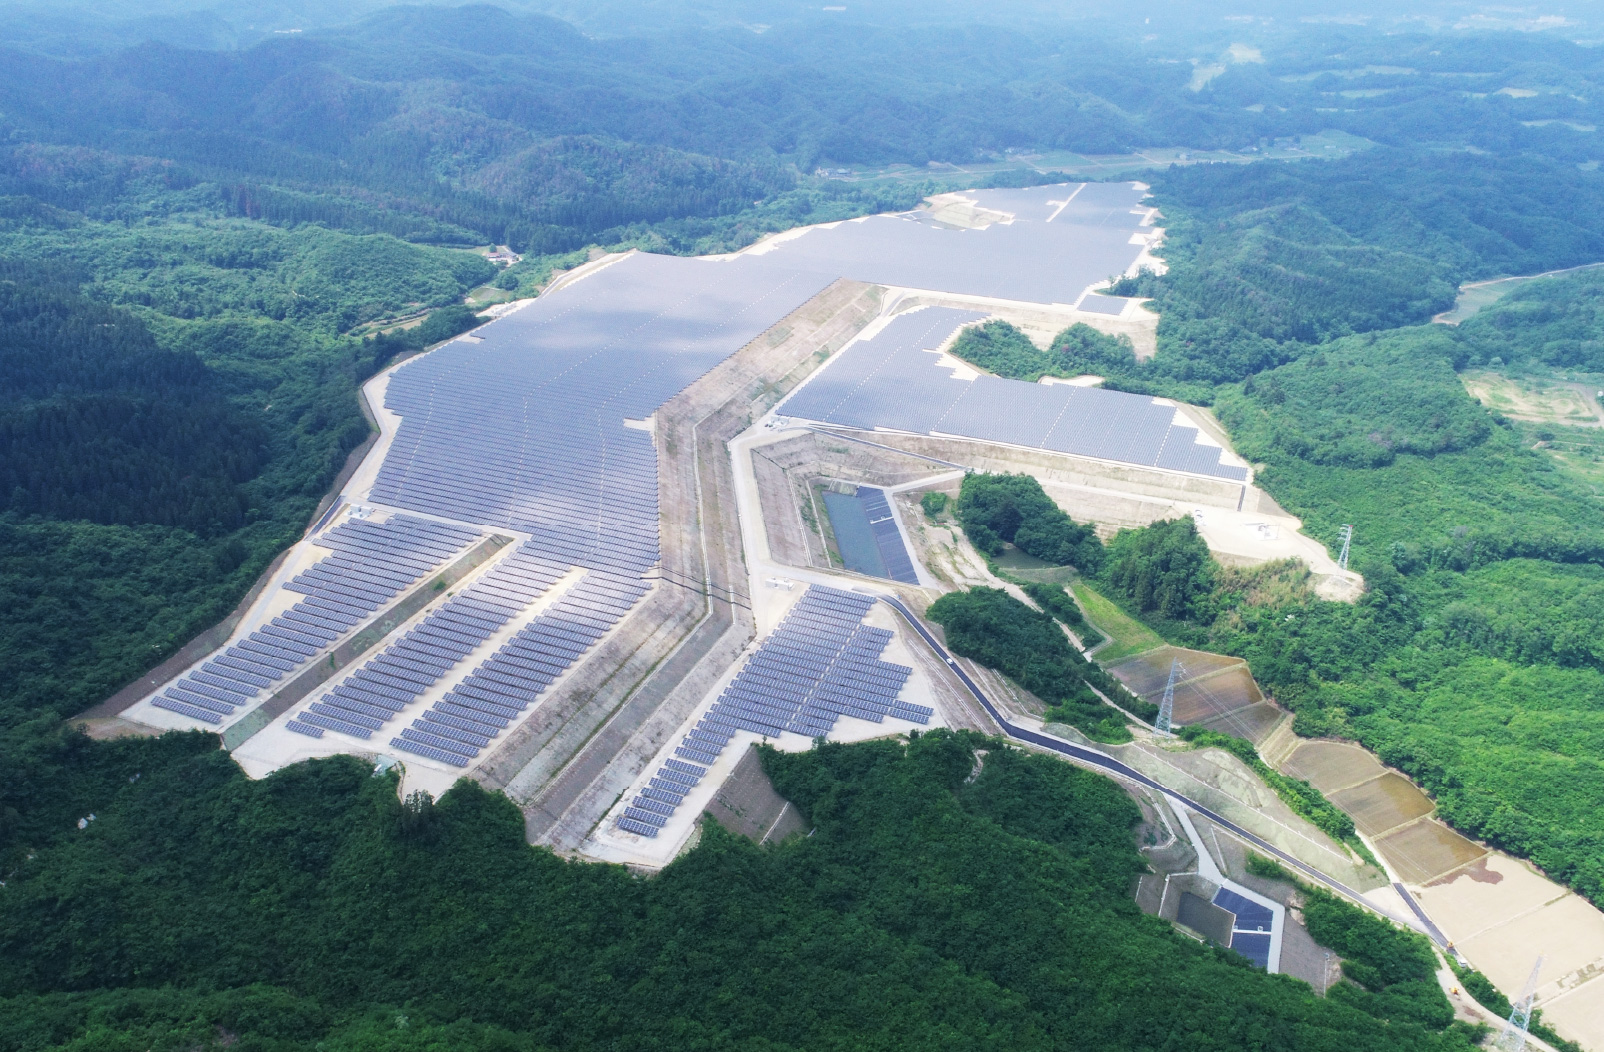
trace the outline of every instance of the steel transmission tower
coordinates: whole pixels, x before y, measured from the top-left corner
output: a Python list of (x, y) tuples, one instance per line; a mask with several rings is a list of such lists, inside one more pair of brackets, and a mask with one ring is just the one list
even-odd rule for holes
[(1501, 1052), (1523, 1052), (1527, 1043), (1528, 1030), (1539, 973), (1544, 961), (1543, 957), (1539, 956), (1519, 999), (1514, 1005), (1509, 1018), (1494, 1047)]
[(1339, 568), (1345, 571), (1348, 567), (1353, 529), (1352, 524), (1345, 524), (1341, 526), (1339, 535), (1342, 545), (1338, 561)]
[(1177, 660), (1173, 660), (1168, 680), (1163, 695), (1158, 715), (1155, 721), (1155, 729), (1163, 734), (1171, 734), (1171, 727), (1174, 703), (1174, 690), (1179, 674), (1182, 670), (1182, 664)]

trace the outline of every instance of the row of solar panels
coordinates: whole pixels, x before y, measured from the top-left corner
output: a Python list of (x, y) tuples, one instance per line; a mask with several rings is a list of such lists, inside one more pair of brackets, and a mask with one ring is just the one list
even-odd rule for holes
[(151, 701), (154, 706), (215, 725), (306, 664), (420, 578), (479, 537), (476, 531), (398, 514), (382, 524), (359, 519), (346, 522), (316, 537), (313, 542), (334, 552), (288, 582), (285, 588), (308, 596), (277, 617), (185, 675)]
[[(542, 692), (629, 611), (645, 590), (643, 582), (591, 570), (549, 608), (517, 631), (506, 643), (391, 740), (393, 746), (463, 768), (531, 705)], [(315, 738), (333, 730), (365, 741), (441, 680), (453, 674), (473, 651), (518, 617), (566, 572), (546, 561), (527, 543), (456, 597), (289, 721), (286, 728)]]
[(1043, 385), (986, 375), (960, 380), (928, 349), (938, 346), (959, 327), (984, 318), (977, 312), (938, 307), (903, 314), (875, 336), (851, 345), (780, 406), (785, 415), (869, 430), (880, 428), (923, 434), (949, 435), (1239, 480), (1246, 479), (1247, 468), (1222, 462), (1220, 446), (1203, 443), (1199, 429), (1176, 422), (1176, 408), (1145, 396), (1076, 385)]
[[(580, 434), (555, 433), (537, 451), (526, 450), (528, 425), (524, 418), (495, 413), (463, 391), (460, 402), (474, 405), (472, 421), (433, 420), (426, 436), (421, 430), (409, 434), (411, 449), (392, 449), (372, 491), (375, 500), (470, 521), (492, 523), (531, 534), (546, 556), (637, 577), (658, 560), (658, 520), (656, 458), (649, 434), (620, 427), (604, 432), (604, 441)], [(583, 404), (563, 406), (562, 419), (571, 422), (591, 411)], [(515, 437), (502, 444), (494, 436), (498, 433)], [(575, 530), (576, 523), (589, 523), (588, 530)]]
[(657, 455), (650, 434), (624, 426), (625, 419), (641, 419), (827, 285), (829, 280), (753, 262), (741, 265), (642, 254), (630, 257), (476, 331), (477, 342), (454, 341), (395, 370), (386, 389), (386, 405), (403, 419), (375, 482), (372, 499), (396, 506), (529, 533), (547, 558), (637, 578), (658, 561)]
[(866, 515), (889, 578), (898, 582), (918, 584), (918, 577), (895, 519), (885, 491), (874, 487), (858, 487), (857, 495)]
[(912, 669), (878, 660), (893, 633), (861, 624), (875, 600), (864, 595), (816, 585), (808, 590), (676, 749), (676, 758), (668, 760), (617, 819), (618, 828), (653, 839), (679, 806), (693, 782), (676, 789), (674, 773), (690, 762), (703, 774), (740, 730), (774, 738), (785, 731), (812, 737), (826, 737), (842, 714), (878, 723), (889, 717), (927, 725), (934, 710), (898, 699)]
[(1223, 887), (1216, 892), (1213, 903), (1235, 915), (1229, 947), (1262, 968), (1268, 968), (1273, 929), (1273, 913), (1270, 908)]
[(430, 687), (500, 627), (510, 621), (561, 577), (564, 570), (547, 564), (522, 547), (499, 562), (484, 577), (453, 598), (304, 709), (286, 725), (290, 730), (319, 738), (324, 730), (336, 730), (365, 740)]

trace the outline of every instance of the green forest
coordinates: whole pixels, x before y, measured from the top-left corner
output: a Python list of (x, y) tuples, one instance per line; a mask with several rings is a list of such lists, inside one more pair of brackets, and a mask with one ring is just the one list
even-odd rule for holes
[[(1418, 936), (1358, 934), (1344, 948), (1353, 989), (1322, 1000), (1298, 980), (1260, 973), (1232, 954), (1196, 943), (1136, 909), (1127, 886), (1143, 866), (1131, 836), (1138, 809), (1111, 781), (971, 734), (934, 731), (912, 739), (761, 755), (776, 788), (806, 814), (811, 833), (763, 850), (708, 823), (699, 847), (648, 881), (615, 867), (567, 862), (524, 844), (522, 818), (513, 804), (465, 779), (437, 802), (400, 803), (394, 779), (351, 757), (308, 762), (252, 783), (201, 734), (102, 745), (96, 823), (41, 850), (0, 892), (0, 1044), (9, 1049), (537, 1049), (741, 1047), (774, 1049), (1033, 1048), (1190, 1049), (1469, 1050), (1473, 1045), (1436, 986), (1421, 981)], [(1366, 918), (1351, 907), (1332, 904), (1332, 939)]]
[(1132, 740), (1125, 718), (1110, 702), (1148, 722), (1157, 715), (1157, 707), (1130, 693), (1125, 687), (1072, 647), (1052, 614), (1036, 610), (1000, 589), (979, 587), (944, 595), (928, 608), (927, 616), (943, 628), (947, 643), (954, 652), (1001, 672), (1049, 705), (1044, 718), (1073, 726), (1099, 741), (1118, 743)]
[(1052, 565), (1072, 565), (1088, 573), (1100, 568), (1104, 551), (1090, 524), (1076, 522), (1056, 505), (1032, 476), (970, 472), (962, 480), (956, 513), (967, 538), (980, 552), (992, 557), (1002, 554), (1005, 542)]
[[(1209, 389), (1208, 396), (1240, 451), (1259, 466), (1257, 482), (1333, 549), (1341, 523), (1355, 525), (1354, 564), (1366, 579), (1366, 594), (1354, 605), (1317, 600), (1307, 589), (1256, 589), (1222, 578), (1185, 613), (1148, 609), (1146, 618), (1173, 641), (1246, 656), (1259, 682), (1296, 713), (1299, 733), (1353, 738), (1416, 779), (1435, 797), (1442, 816), (1468, 834), (1528, 858), (1595, 901), (1604, 901), (1603, 741), (1594, 725), (1604, 681), (1594, 642), (1604, 631), (1597, 595), (1604, 552), (1597, 485), (1589, 475), (1545, 449), (1539, 428), (1486, 409), (1469, 395), (1456, 372), (1472, 365), (1511, 370), (1583, 366), (1588, 345), (1604, 335), (1591, 318), (1596, 274), (1585, 271), (1526, 285), (1458, 327), (1409, 325), (1280, 346), (1283, 362)], [(1175, 269), (1177, 287), (1194, 280), (1188, 261)], [(1111, 590), (1137, 614), (1145, 611), (1126, 591)]]

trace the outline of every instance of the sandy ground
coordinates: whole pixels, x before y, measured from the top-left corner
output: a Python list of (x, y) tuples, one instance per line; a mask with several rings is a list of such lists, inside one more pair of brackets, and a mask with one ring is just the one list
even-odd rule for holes
[(1518, 996), (1538, 955), (1547, 957), (1537, 997), (1546, 1019), (1564, 1035), (1591, 1049), (1604, 1049), (1604, 912), (1522, 862), (1470, 840), (1435, 819), (1433, 802), (1402, 774), (1387, 769), (1372, 755), (1349, 743), (1310, 741), (1299, 744), (1282, 764), (1284, 773), (1310, 781), (1350, 815), (1395, 879), (1401, 880), (1466, 959), (1512, 999)]
[(1580, 897), (1540, 875), (1529, 864), (1494, 852), (1459, 870), (1414, 889), (1422, 904), (1466, 958), (1513, 999), (1524, 985), (1537, 955), (1545, 957), (1536, 1000), (1546, 1020), (1563, 1034), (1591, 1049), (1604, 1048), (1604, 914)]

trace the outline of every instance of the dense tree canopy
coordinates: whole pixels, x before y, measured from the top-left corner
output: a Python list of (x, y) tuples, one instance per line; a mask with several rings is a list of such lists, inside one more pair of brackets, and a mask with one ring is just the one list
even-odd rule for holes
[(1191, 518), (1158, 521), (1144, 528), (1122, 530), (1111, 540), (1101, 579), (1128, 598), (1138, 611), (1176, 620), (1212, 619), (1211, 601), (1214, 589), (1214, 560)]
[(1087, 572), (1102, 565), (1103, 548), (1090, 524), (1076, 523), (1049, 498), (1034, 477), (1023, 474), (990, 474), (974, 472), (966, 475), (961, 485), (957, 514), (967, 537), (979, 551), (992, 556), (1002, 553), (1004, 542), (1011, 543), (1028, 554), (1055, 565), (1073, 565)]
[[(1469, 1050), (1463, 1035), (1395, 1000), (1318, 998), (1308, 987), (1182, 937), (1135, 907), (1127, 885), (1143, 866), (1130, 835), (1138, 810), (1111, 781), (974, 736), (937, 731), (914, 739), (763, 755), (777, 789), (806, 815), (813, 833), (765, 850), (709, 824), (699, 847), (648, 881), (617, 867), (571, 863), (525, 845), (517, 808), (468, 780), (407, 821), (393, 779), (352, 758), (312, 761), (252, 783), (201, 734), (99, 747), (106, 775), (87, 800), (99, 817), (85, 832), (67, 831), (0, 887), (0, 1044), (26, 1052), (88, 1042), (103, 1048), (627, 1048), (710, 1046), (784, 1048), (1155, 1048), (1177, 1039), (1194, 1049)], [(1387, 965), (1359, 948), (1355, 961)]]
[(1117, 742), (1131, 739), (1123, 717), (1098, 696), (1097, 690), (1129, 711), (1147, 720), (1156, 715), (1156, 707), (1138, 698), (1073, 648), (1052, 615), (1032, 608), (1000, 589), (980, 587), (944, 595), (929, 607), (926, 616), (942, 626), (952, 651), (1005, 674), (1051, 706), (1047, 718), (1074, 726), (1098, 740)]
[(1006, 321), (995, 319), (965, 329), (951, 349), (954, 355), (997, 375), (1033, 383), (1045, 376), (1072, 378), (1085, 374), (1110, 371), (1128, 372), (1134, 367), (1135, 357), (1128, 337), (1104, 334), (1084, 323), (1076, 323), (1059, 334), (1047, 351), (1039, 350), (1024, 333)]
[(1604, 275), (1604, 271), (1592, 269), (1525, 283), (1461, 324), (1456, 333), (1466, 363), (1476, 365), (1528, 363), (1604, 373)]
[(1229, 388), (1216, 400), (1220, 417), (1229, 426), (1241, 452), (1255, 461), (1268, 459), (1272, 448), (1309, 462), (1354, 467), (1379, 467), (1391, 463), (1400, 452), (1427, 456), (1471, 448), (1486, 440), (1494, 428), (1491, 416), (1467, 396), (1453, 368), (1465, 359), (1461, 344), (1440, 326), (1334, 341), (1291, 364), (1250, 376), (1237, 391)]

